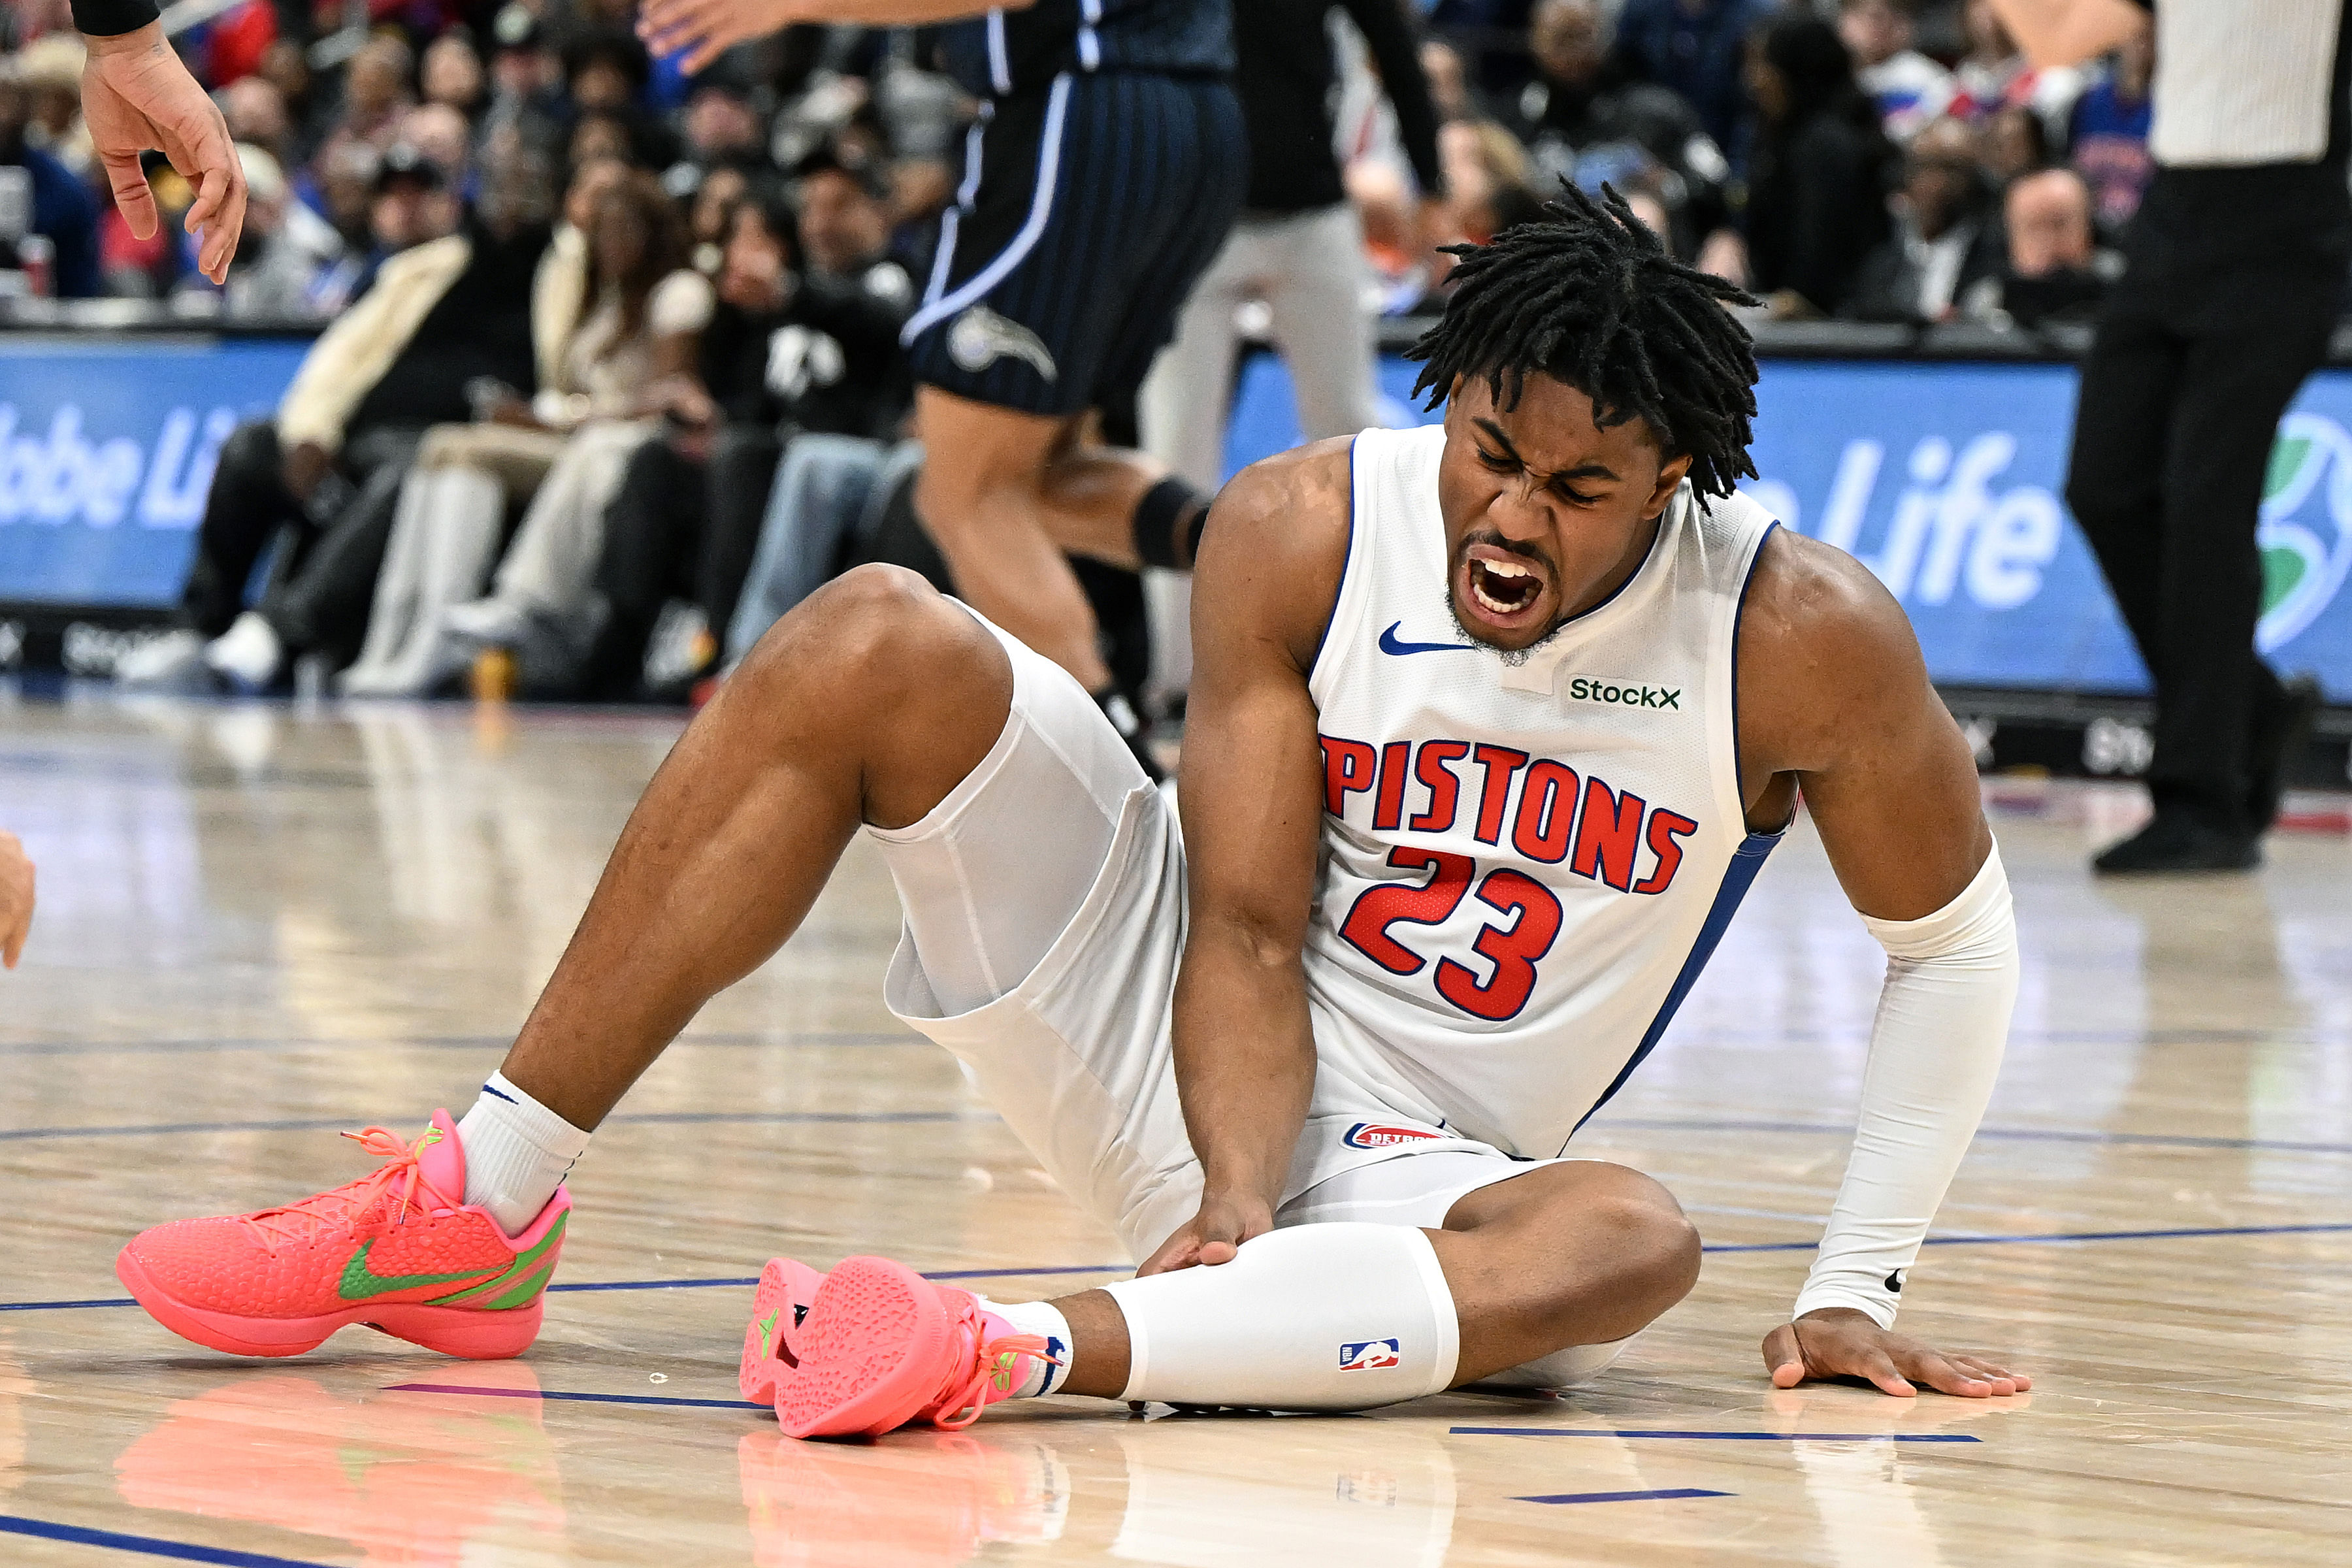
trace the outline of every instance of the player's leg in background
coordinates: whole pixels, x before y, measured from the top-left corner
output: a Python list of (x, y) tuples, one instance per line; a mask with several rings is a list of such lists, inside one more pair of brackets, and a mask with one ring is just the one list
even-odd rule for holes
[(1275, 337), (1292, 375), (1302, 430), (1308, 440), (1351, 435), (1378, 423), (1373, 321), (1363, 295), (1370, 278), (1360, 221), (1352, 205), (1345, 203), (1285, 218), (1270, 239), (1274, 280), (1267, 296)]
[(1179, 312), (1174, 339), (1160, 352), (1141, 388), (1139, 412), (1144, 447), (1179, 476), (1204, 492), (1213, 492), (1222, 473), (1225, 433), (1237, 347), (1235, 312), (1256, 290), (1257, 226), (1245, 222), (1236, 225)]
[(2263, 567), (2255, 535), (2268, 459), (2280, 421), (2298, 387), (2323, 363), (2344, 288), (2339, 275), (2280, 268), (2247, 269), (2217, 279), (2190, 307), (2195, 331), (2173, 406), (2162, 471), (2164, 534), (2157, 611), (2164, 656), (2148, 786), (2159, 805), (2179, 800), (2216, 826), (2258, 832), (2263, 825), (2246, 822), (2248, 736), (2254, 717), (2280, 696), (2277, 683), (2253, 648), (2263, 592)]
[(681, 739), (634, 811), (575, 934), (506, 1060), (504, 1076), (573, 1126), (591, 1130), (709, 998), (765, 962), (798, 927), (861, 821), (893, 827), (919, 821), (989, 752), (1006, 720), (1013, 679), (1003, 650), (982, 626), (910, 574), (867, 567), (837, 579), (778, 624)]

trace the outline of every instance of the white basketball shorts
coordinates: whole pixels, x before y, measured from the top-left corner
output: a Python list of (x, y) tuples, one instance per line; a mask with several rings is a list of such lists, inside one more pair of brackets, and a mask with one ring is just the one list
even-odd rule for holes
[[(886, 1001), (895, 1016), (960, 1058), (980, 1089), (1066, 1194), (1114, 1231), (1139, 1262), (1197, 1211), (1202, 1180), (1186, 1135), (1172, 1072), (1171, 1007), (1186, 926), (1185, 859), (1176, 814), (1083, 689), (1061, 668), (974, 614), (1003, 645), (1014, 674), (1010, 715), (984, 759), (923, 819), (902, 829), (866, 828), (881, 848), (900, 898), (905, 926), (886, 978)], [(1279, 1226), (1346, 1219), (1438, 1228), (1462, 1195), (1551, 1162), (1517, 1161), (1486, 1144), (1459, 1137), (1322, 1078), (1276, 1215)], [(1569, 1352), (1580, 1376), (1606, 1363), (1614, 1346)]]

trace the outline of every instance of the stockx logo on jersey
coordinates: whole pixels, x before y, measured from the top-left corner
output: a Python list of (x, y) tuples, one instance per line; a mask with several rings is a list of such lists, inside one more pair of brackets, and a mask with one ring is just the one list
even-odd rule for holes
[(1339, 1371), (1381, 1370), (1397, 1367), (1402, 1363), (1401, 1342), (1393, 1337), (1365, 1342), (1342, 1342), (1339, 1347)]
[(1670, 888), (1683, 862), (1682, 840), (1697, 829), (1697, 820), (1617, 790), (1598, 775), (1582, 778), (1566, 763), (1498, 745), (1443, 739), (1372, 744), (1323, 734), (1327, 812), (1346, 820), (1355, 795), (1371, 795), (1370, 827), (1376, 832), (1444, 833), (1466, 825), (1479, 842), (1500, 847), (1507, 828), (1511, 848), (1528, 859), (1552, 865), (1566, 860), (1570, 872), (1624, 892), (1655, 895)]

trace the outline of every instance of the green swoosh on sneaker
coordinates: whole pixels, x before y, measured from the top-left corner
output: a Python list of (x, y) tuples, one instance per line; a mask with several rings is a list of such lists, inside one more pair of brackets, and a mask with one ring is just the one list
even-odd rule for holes
[(477, 1268), (450, 1273), (423, 1273), (385, 1277), (377, 1275), (366, 1267), (366, 1260), (376, 1238), (372, 1237), (349, 1258), (338, 1284), (338, 1295), (345, 1300), (362, 1300), (383, 1294), (424, 1286), (475, 1279), (490, 1270)]
[(773, 1311), (756, 1321), (761, 1334), (761, 1346), (760, 1354), (762, 1359), (769, 1358), (772, 1346), (772, 1336), (779, 1320), (779, 1314)]

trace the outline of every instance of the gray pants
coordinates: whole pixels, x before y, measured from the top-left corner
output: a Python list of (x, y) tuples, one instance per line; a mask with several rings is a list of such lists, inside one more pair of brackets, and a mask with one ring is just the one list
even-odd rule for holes
[(1193, 486), (1212, 492), (1222, 479), (1227, 405), (1237, 346), (1236, 314), (1245, 304), (1261, 300), (1271, 313), (1270, 331), (1292, 374), (1301, 425), (1308, 440), (1352, 434), (1377, 422), (1372, 322), (1362, 300), (1369, 274), (1360, 222), (1351, 205), (1343, 205), (1281, 216), (1243, 215), (1186, 301), (1173, 342), (1160, 355), (1143, 389), (1139, 415), (1146, 447)]
[(877, 440), (808, 432), (791, 441), (772, 488), (758, 547), (726, 635), (726, 667), (737, 665), (773, 624), (830, 579), (845, 542), (852, 536), (871, 539), (884, 506), (908, 469), (921, 465), (924, 448), (912, 440), (889, 447)]
[[(1157, 359), (1139, 395), (1139, 416), (1145, 448), (1204, 493), (1213, 493), (1223, 477), (1224, 440), (1239, 335), (1235, 317), (1245, 305), (1262, 302), (1270, 315), (1270, 332), (1291, 374), (1300, 422), (1307, 440), (1353, 434), (1378, 422), (1373, 325), (1363, 298), (1370, 277), (1360, 221), (1352, 206), (1344, 204), (1283, 216), (1244, 214), (1195, 287), (1179, 319), (1177, 336)], [(1179, 692), (1190, 685), (1189, 575), (1153, 572), (1146, 574), (1153, 649), (1152, 692)]]

